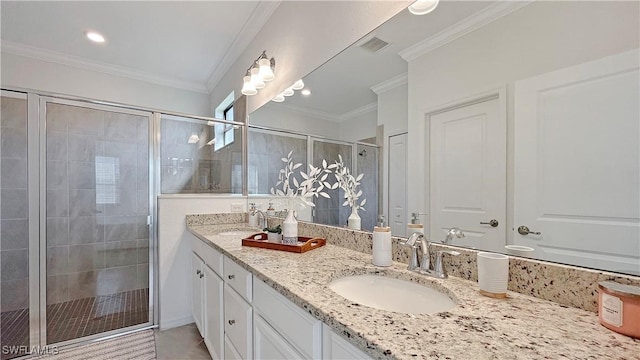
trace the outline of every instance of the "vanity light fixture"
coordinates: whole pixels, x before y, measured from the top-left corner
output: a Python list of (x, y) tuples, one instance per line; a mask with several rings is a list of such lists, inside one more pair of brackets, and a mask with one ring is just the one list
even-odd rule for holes
[(200, 139), (198, 133), (196, 132), (192, 132), (192, 133), (188, 139), (188, 144), (193, 144), (198, 143)]
[(248, 96), (257, 94), (258, 90), (263, 88), (267, 85), (265, 83), (270, 81), (275, 78), (274, 72), (275, 64), (274, 58), (269, 59), (265, 50), (252, 64), (247, 70), (243, 79), (243, 85), (241, 93)]
[(437, 6), (440, 0), (418, 0), (408, 7), (408, 9), (412, 14), (417, 15), (424, 15), (429, 13), (433, 11)]
[(296, 90), (300, 90), (304, 88), (304, 83), (302, 79), (298, 79), (291, 87), (291, 89)]
[[(299, 79), (292, 85), (286, 89), (281, 93), (275, 96), (272, 100), (272, 101), (277, 102), (282, 102), (286, 99), (284, 98), (287, 97), (294, 95), (294, 90), (300, 90), (304, 88), (305, 85), (302, 79)], [(306, 96), (310, 94), (310, 90), (302, 90), (302, 94)], [(309, 92), (305, 94), (305, 91)]]
[(106, 41), (105, 40), (104, 36), (97, 32), (93, 31), (88, 31), (84, 33), (86, 34), (85, 35), (90, 41), (98, 43), (103, 43)]

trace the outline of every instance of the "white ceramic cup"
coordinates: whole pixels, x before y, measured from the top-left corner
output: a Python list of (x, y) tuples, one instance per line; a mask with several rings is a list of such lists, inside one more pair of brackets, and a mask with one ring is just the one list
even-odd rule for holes
[(481, 252), (477, 254), (478, 275), (478, 281), (480, 292), (484, 295), (492, 297), (505, 297), (507, 291), (509, 272), (509, 257), (502, 254), (486, 252)]
[(506, 252), (507, 254), (516, 256), (527, 257), (532, 257), (533, 253), (534, 253), (535, 249), (530, 247), (518, 245), (507, 245), (505, 246)]

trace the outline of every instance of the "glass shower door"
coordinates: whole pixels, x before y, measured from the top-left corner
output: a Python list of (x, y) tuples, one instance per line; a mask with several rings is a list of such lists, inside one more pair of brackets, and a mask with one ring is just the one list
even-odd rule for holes
[(29, 269), (30, 265), (29, 256), (29, 224), (28, 201), (29, 197), (27, 175), (27, 101), (26, 94), (3, 91), (0, 101), (0, 135), (1, 139), (0, 158), (0, 283), (0, 342), (1, 346), (0, 359), (9, 359), (25, 355), (30, 344), (29, 322), (34, 309), (30, 309)]
[[(339, 188), (331, 190), (327, 189), (326, 192), (330, 195), (330, 199), (320, 197), (314, 200), (315, 204), (313, 221), (320, 224), (340, 226), (345, 226), (352, 210), (347, 206), (342, 206), (344, 199), (344, 191)], [(341, 156), (346, 167), (352, 169), (352, 155), (353, 149), (352, 145), (333, 141), (316, 139), (312, 139), (312, 163), (316, 166), (320, 166), (324, 158), (330, 165), (338, 160), (338, 155)], [(331, 183), (335, 180), (331, 178)]]
[(75, 102), (49, 99), (41, 102), (46, 132), (46, 216), (43, 220), (46, 224), (45, 244), (46, 248), (46, 310), (46, 338), (46, 344), (53, 344), (150, 322), (149, 290), (150, 248), (149, 220), (150, 210), (150, 113)]

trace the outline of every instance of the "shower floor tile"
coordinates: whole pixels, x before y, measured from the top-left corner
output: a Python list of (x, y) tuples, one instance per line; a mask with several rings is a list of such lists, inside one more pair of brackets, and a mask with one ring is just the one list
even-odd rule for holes
[[(114, 294), (81, 299), (49, 305), (47, 307), (47, 343), (51, 344), (144, 323), (149, 322), (149, 307), (148, 288)], [(15, 346), (28, 345), (29, 334), (28, 319), (29, 314), (27, 308), (14, 311), (0, 313), (0, 337), (2, 344)], [(1, 351), (1, 360), (10, 359), (24, 354), (17, 353), (5, 354), (6, 351)]]

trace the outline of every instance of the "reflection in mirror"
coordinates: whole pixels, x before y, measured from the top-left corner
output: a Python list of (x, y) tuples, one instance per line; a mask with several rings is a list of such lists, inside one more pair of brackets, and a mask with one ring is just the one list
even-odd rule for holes
[[(450, 227), (462, 228), (467, 237), (453, 240), (452, 244), (631, 274), (640, 274), (640, 116), (639, 55), (640, 2), (520, 2), (444, 1), (432, 13), (419, 17), (403, 11), (303, 79), (311, 95), (296, 94), (281, 103), (269, 103), (251, 115), (250, 124), (293, 130), (344, 141), (372, 138), (382, 146), (379, 153), (381, 178), (380, 212), (389, 219), (395, 235), (405, 236), (410, 213), (420, 213), (426, 236), (439, 242)], [(380, 40), (389, 44), (373, 52), (367, 45)], [(398, 154), (404, 154), (404, 165), (397, 161)], [(397, 184), (409, 185), (403, 192)]]
[[(344, 162), (356, 175), (364, 174), (359, 186), (363, 193), (362, 197), (367, 199), (366, 211), (361, 211), (362, 229), (371, 231), (375, 225), (376, 216), (378, 212), (378, 146), (361, 143), (352, 143), (322, 138), (285, 131), (249, 126), (248, 131), (248, 192), (252, 202), (260, 203), (271, 202), (276, 210), (284, 210), (282, 202), (275, 196), (271, 195), (271, 189), (277, 186), (279, 171), (287, 164), (282, 161), (291, 150), (294, 164), (302, 164), (300, 169), (306, 169), (309, 163), (320, 167), (324, 159), (329, 164), (333, 164), (341, 156)], [(331, 198), (318, 197), (314, 199), (314, 208), (304, 207), (296, 209), (298, 219), (322, 224), (340, 226), (346, 225), (351, 209), (341, 205), (344, 201), (344, 191), (338, 188), (324, 190)], [(330, 185), (336, 182), (332, 173), (326, 180)], [(304, 180), (297, 176), (297, 182)]]
[(161, 193), (166, 194), (201, 193), (242, 194), (242, 125), (213, 120), (205, 121), (195, 118), (184, 117), (162, 114), (161, 124)]

